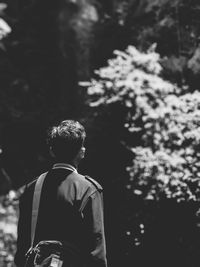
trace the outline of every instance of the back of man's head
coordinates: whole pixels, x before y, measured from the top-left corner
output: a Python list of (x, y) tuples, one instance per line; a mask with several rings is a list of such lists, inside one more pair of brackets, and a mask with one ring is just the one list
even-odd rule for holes
[(52, 127), (48, 133), (48, 143), (50, 147), (50, 148), (58, 161), (66, 162), (70, 162), (74, 160), (74, 159), (77, 155), (82, 147), (83, 147), (86, 136), (86, 133), (84, 127), (78, 121), (70, 120), (65, 120), (61, 122), (60, 122), (58, 126), (56, 126)]

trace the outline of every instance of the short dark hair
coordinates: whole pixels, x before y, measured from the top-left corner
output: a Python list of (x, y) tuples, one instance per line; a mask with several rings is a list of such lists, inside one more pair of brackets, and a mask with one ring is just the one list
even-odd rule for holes
[(66, 160), (70, 161), (73, 160), (83, 145), (86, 137), (86, 134), (84, 126), (79, 123), (78, 121), (70, 120), (64, 120), (59, 123), (58, 126), (53, 126), (48, 132), (48, 137), (47, 141), (53, 152), (54, 153), (57, 160)]

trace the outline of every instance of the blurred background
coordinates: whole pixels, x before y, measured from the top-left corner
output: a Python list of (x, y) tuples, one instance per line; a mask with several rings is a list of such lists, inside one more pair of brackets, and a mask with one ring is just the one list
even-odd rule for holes
[(0, 267), (14, 266), (13, 259), (16, 248), (18, 209), (18, 200), (24, 185), (49, 168), (52, 164), (46, 144), (46, 129), (63, 119), (78, 119), (87, 129), (87, 155), (80, 167), (80, 172), (90, 175), (104, 186), (105, 222), (109, 266), (142, 267), (151, 266), (190, 267), (199, 266), (200, 258), (200, 94), (199, 86), (200, 74), (200, 2), (196, 0), (25, 0), (0, 0)]

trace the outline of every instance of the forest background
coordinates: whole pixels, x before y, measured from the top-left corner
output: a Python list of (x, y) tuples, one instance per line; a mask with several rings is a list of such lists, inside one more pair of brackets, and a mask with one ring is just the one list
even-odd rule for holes
[(105, 225), (107, 240), (108, 261), (110, 266), (174, 266), (191, 267), (199, 265), (200, 231), (199, 211), (200, 191), (200, 153), (199, 149), (200, 133), (200, 95), (199, 91), (200, 73), (200, 2), (192, 0), (69, 0), (1, 0), (0, 5), (0, 195), (0, 266), (13, 266), (13, 258), (16, 247), (16, 227), (18, 215), (18, 199), (22, 190), (22, 186), (50, 167), (52, 162), (45, 141), (46, 129), (59, 120), (72, 118), (80, 120), (85, 126), (88, 132), (86, 157), (80, 167), (80, 172), (86, 173), (98, 180), (104, 186), (105, 210)]

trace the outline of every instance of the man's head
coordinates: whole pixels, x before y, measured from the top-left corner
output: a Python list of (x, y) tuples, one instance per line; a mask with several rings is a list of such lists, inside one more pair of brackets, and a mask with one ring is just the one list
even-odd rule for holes
[(68, 120), (64, 120), (57, 126), (52, 127), (49, 132), (48, 135), (48, 142), (50, 149), (50, 150), (54, 155), (57, 161), (61, 162), (72, 163), (78, 164), (80, 160), (84, 157), (85, 152), (84, 143), (86, 137), (86, 133), (84, 128), (78, 121)]

